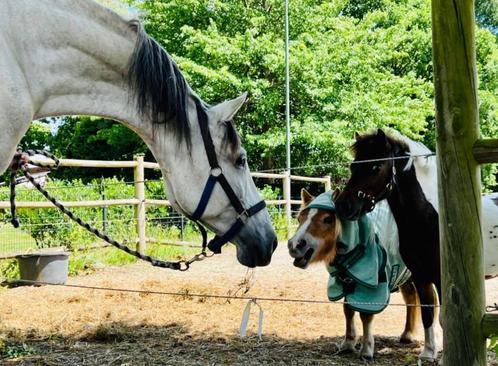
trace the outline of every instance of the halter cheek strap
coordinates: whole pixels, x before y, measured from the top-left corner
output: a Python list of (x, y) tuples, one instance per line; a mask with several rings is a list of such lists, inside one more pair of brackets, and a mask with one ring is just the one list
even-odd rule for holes
[(238, 215), (235, 221), (225, 234), (220, 236), (216, 235), (207, 245), (210, 250), (215, 253), (221, 253), (221, 247), (228, 242), (239, 233), (248, 218), (254, 215), (266, 207), (266, 202), (262, 200), (251, 207), (246, 209), (231, 187), (223, 173), (222, 168), (219, 166), (212, 138), (209, 129), (207, 115), (201, 103), (197, 100), (196, 107), (200, 130), (207, 156), (211, 169), (211, 171), (200, 199), (198, 206), (190, 218), (199, 225), (198, 221), (200, 220), (208, 204), (216, 183), (219, 183), (229, 199), (232, 206)]
[(365, 212), (371, 212), (375, 207), (376, 203), (386, 198), (388, 198), (393, 189), (394, 185), (396, 184), (397, 176), (396, 168), (393, 160), (391, 160), (392, 164), (391, 174), (391, 178), (387, 184), (385, 185), (384, 189), (375, 195), (367, 194), (360, 190), (359, 190), (357, 194), (360, 199), (366, 201), (366, 205)]

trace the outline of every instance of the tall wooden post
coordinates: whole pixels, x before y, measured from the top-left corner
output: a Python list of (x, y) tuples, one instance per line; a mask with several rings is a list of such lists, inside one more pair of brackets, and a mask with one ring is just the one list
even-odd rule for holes
[(138, 201), (138, 203), (135, 207), (135, 217), (136, 221), (138, 238), (137, 249), (141, 254), (145, 254), (146, 244), (146, 218), (145, 195), (145, 185), (144, 162), (144, 154), (140, 154), (135, 156), (135, 158), (137, 165), (134, 170), (135, 192), (135, 197)]
[(472, 147), (479, 135), (475, 40), (474, 0), (432, 0), (433, 42), (433, 57), (436, 100), (438, 174), (439, 186), (439, 217), (441, 244), (442, 282), (442, 301), (444, 340), (443, 365), (486, 365), (486, 355), (485, 340), (481, 327), (485, 306), (482, 238), (480, 224), (481, 211), (480, 204), (481, 185), (479, 167), (472, 153)]

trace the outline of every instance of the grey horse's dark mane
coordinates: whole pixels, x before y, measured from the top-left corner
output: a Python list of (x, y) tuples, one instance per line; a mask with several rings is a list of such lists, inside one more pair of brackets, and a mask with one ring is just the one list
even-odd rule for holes
[(167, 127), (171, 128), (178, 142), (185, 141), (190, 147), (190, 127), (188, 119), (187, 105), (189, 94), (189, 87), (178, 67), (171, 57), (155, 40), (148, 36), (143, 27), (137, 20), (129, 21), (129, 26), (137, 32), (137, 39), (135, 48), (129, 60), (128, 69), (128, 82), (136, 100), (137, 107), (140, 114), (149, 118), (155, 124), (163, 124)]
[[(178, 142), (185, 141), (190, 151), (191, 144), (190, 127), (187, 108), (189, 96), (197, 98), (196, 102), (200, 104), (202, 113), (206, 113), (209, 106), (194, 94), (190, 93), (188, 84), (178, 67), (171, 57), (155, 40), (148, 36), (143, 27), (137, 20), (131, 20), (128, 25), (137, 32), (137, 39), (135, 47), (128, 64), (128, 81), (130, 88), (134, 95), (139, 113), (149, 118), (155, 124), (161, 124), (172, 129)], [(231, 147), (232, 156), (240, 149), (240, 138), (232, 122), (227, 120), (223, 144)]]

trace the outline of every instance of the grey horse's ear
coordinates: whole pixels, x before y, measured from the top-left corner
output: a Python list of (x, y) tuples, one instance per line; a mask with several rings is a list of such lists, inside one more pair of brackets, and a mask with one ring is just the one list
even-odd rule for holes
[(234, 99), (225, 101), (210, 108), (211, 112), (217, 121), (227, 121), (232, 120), (234, 116), (239, 110), (247, 99), (247, 92), (245, 92), (238, 97)]
[(307, 190), (303, 188), (301, 191), (302, 206), (304, 207), (308, 205), (314, 198)]
[(341, 192), (340, 188), (336, 187), (334, 190), (333, 194), (332, 195), (332, 201), (335, 202), (337, 198), (340, 194)]

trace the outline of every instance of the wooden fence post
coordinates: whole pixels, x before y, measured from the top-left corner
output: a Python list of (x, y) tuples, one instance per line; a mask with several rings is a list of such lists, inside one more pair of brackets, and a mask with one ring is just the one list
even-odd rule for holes
[(324, 186), (325, 192), (327, 192), (331, 190), (332, 189), (331, 182), (331, 177), (329, 176), (325, 176), (323, 177), (327, 180), (324, 181)]
[(146, 249), (146, 218), (145, 195), (145, 185), (144, 162), (144, 154), (139, 154), (135, 156), (137, 164), (134, 170), (135, 197), (138, 201), (138, 203), (135, 207), (135, 219), (136, 221), (138, 238), (137, 249), (141, 254), (144, 254)]
[(442, 281), (442, 308), (444, 336), (443, 365), (486, 365), (486, 345), (481, 326), (485, 308), (483, 254), (480, 221), (481, 213), (480, 202), (481, 189), (479, 167), (472, 153), (472, 147), (479, 136), (479, 130), (475, 41), (474, 0), (432, 0), (433, 50), (434, 77), (436, 102), (439, 215), (441, 246)]
[(291, 221), (292, 217), (291, 202), (291, 180), (290, 171), (285, 171), (283, 179), (283, 194), (285, 202), (285, 212), (287, 227), (287, 239), (290, 239), (291, 235)]

